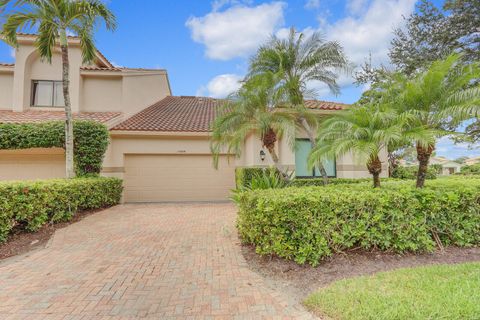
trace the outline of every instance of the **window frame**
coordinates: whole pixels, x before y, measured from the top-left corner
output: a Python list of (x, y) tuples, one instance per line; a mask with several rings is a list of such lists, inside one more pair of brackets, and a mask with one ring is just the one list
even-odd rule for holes
[[(65, 107), (64, 105), (62, 106), (55, 106), (56, 86), (57, 83), (61, 83), (64, 81), (60, 80), (32, 80), (31, 85), (31, 97), (30, 106), (36, 108), (60, 108), (64, 109)], [(37, 105), (35, 104), (36, 92), (36, 84), (41, 83), (41, 82), (46, 83), (50, 83), (52, 88), (52, 100), (50, 105)], [(62, 94), (63, 96), (63, 91)], [(63, 103), (64, 104), (64, 100)]]
[[(309, 179), (320, 178), (322, 177), (320, 173), (320, 175), (315, 175), (316, 168), (313, 168), (312, 171), (312, 175), (310, 176), (297, 176), (296, 173), (296, 169), (295, 172), (295, 178), (302, 179)], [(337, 176), (337, 167), (336, 158), (335, 156), (333, 160), (334, 166), (334, 175), (332, 176), (330, 175), (327, 177), (332, 178), (336, 178)], [(306, 141), (310, 142), (311, 141), (307, 138), (296, 138), (295, 141)], [(296, 167), (296, 162), (295, 165)]]

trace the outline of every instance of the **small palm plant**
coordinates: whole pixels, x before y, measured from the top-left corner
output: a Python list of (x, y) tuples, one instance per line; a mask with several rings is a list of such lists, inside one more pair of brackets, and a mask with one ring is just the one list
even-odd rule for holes
[(385, 104), (356, 107), (341, 112), (325, 120), (320, 126), (318, 134), (317, 146), (311, 152), (309, 159), (309, 166), (313, 167), (320, 161), (335, 157), (342, 156), (350, 152), (359, 158), (366, 160), (366, 166), (369, 172), (373, 177), (373, 184), (375, 188), (380, 186), (380, 175), (382, 171), (381, 153), (386, 152), (387, 146), (403, 139), (403, 124), (399, 120), (397, 112)]
[(63, 70), (62, 75), (66, 119), (65, 128), (66, 172), (67, 179), (75, 176), (73, 157), (73, 123), (69, 89), (69, 58), (68, 39), (67, 35), (69, 31), (75, 33), (79, 38), (84, 63), (89, 63), (94, 60), (96, 51), (94, 44), (93, 35), (98, 19), (104, 20), (107, 29), (112, 30), (116, 28), (115, 16), (100, 0), (0, 0), (0, 10), (10, 4), (17, 10), (6, 16), (6, 20), (2, 27), (1, 34), (6, 42), (14, 47), (18, 47), (17, 32), (37, 28), (38, 36), (35, 44), (41, 58), (51, 63), (53, 54), (58, 45), (60, 46)]
[[(255, 56), (251, 59), (249, 77), (261, 74), (274, 74), (278, 82), (275, 87), (278, 96), (282, 96), (281, 102), (286, 106), (294, 109), (297, 116), (296, 120), (301, 128), (307, 135), (313, 148), (316, 144), (315, 133), (318, 122), (318, 117), (305, 107), (304, 101), (305, 97), (315, 97), (315, 91), (307, 88), (310, 82), (316, 81), (326, 84), (336, 95), (339, 91), (337, 80), (339, 72), (349, 71), (350, 65), (341, 45), (334, 41), (327, 41), (320, 33), (316, 32), (309, 36), (297, 32), (291, 27), (288, 37), (284, 39), (273, 36), (268, 43), (260, 47)], [(319, 162), (318, 167), (326, 183), (328, 179), (323, 165)]]
[(273, 86), (276, 81), (270, 76), (261, 75), (252, 78), (245, 82), (240, 90), (228, 99), (219, 117), (214, 121), (213, 126), (211, 144), (211, 149), (214, 156), (214, 165), (218, 166), (218, 157), (222, 151), (239, 156), (244, 145), (246, 138), (253, 133), (262, 143), (269, 153), (273, 162), (275, 167), (287, 177), (285, 170), (280, 164), (278, 155), (276, 151), (276, 143), (281, 137), (286, 137), (292, 147), (294, 146), (296, 128), (295, 123), (295, 118), (292, 112), (280, 110), (274, 107), (276, 99)]
[(409, 133), (410, 139), (415, 143), (419, 165), (416, 186), (421, 189), (425, 183), (429, 160), (435, 149), (435, 142), (437, 138), (453, 133), (448, 129), (458, 125), (465, 120), (477, 117), (480, 113), (480, 86), (474, 82), (480, 78), (480, 62), (475, 62), (467, 65), (461, 64), (461, 55), (453, 54), (443, 60), (436, 61), (425, 71), (420, 73), (411, 79), (397, 74), (397, 86), (401, 88), (398, 101), (395, 105), (397, 109), (404, 117), (409, 119), (406, 129)]

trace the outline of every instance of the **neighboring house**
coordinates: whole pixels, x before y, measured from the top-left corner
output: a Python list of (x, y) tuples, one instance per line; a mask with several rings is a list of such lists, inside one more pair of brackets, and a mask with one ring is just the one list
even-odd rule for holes
[(480, 156), (476, 157), (474, 157), (466, 159), (465, 161), (465, 165), (473, 165), (479, 163), (480, 163)]
[[(234, 188), (236, 167), (270, 166), (272, 162), (257, 137), (251, 136), (246, 140), (241, 157), (236, 160), (232, 155), (221, 154), (218, 171), (213, 168), (209, 141), (211, 125), (223, 100), (198, 97), (172, 96), (166, 70), (120, 68), (112, 65), (99, 51), (93, 65), (82, 65), (78, 38), (70, 37), (71, 87), (72, 107), (75, 119), (89, 119), (105, 123), (111, 131), (111, 142), (106, 154), (102, 174), (123, 178), (125, 187), (124, 200), (128, 202), (183, 201), (203, 201), (227, 199), (230, 189)], [(0, 123), (26, 123), (64, 119), (61, 86), (61, 60), (59, 51), (54, 55), (51, 65), (40, 60), (33, 45), (36, 36), (23, 34), (19, 38), (15, 64), (0, 64)], [(0, 150), (0, 180), (64, 177), (64, 149), (53, 149)], [(296, 143), (296, 151), (292, 151), (286, 141), (278, 142), (278, 154), (282, 165), (296, 172), (299, 177), (319, 177), (319, 172), (307, 170), (306, 166), (310, 145), (305, 136), (299, 134)], [(364, 164), (348, 155), (325, 164), (329, 176), (352, 178), (370, 177)], [(306, 101), (307, 107), (320, 115), (333, 113), (346, 107), (342, 104), (317, 101)], [(388, 173), (385, 153), (383, 175)]]
[(444, 157), (432, 157), (430, 161), (430, 164), (436, 164), (441, 165), (442, 168), (441, 175), (451, 175), (460, 172), (463, 165), (454, 161), (448, 159)]

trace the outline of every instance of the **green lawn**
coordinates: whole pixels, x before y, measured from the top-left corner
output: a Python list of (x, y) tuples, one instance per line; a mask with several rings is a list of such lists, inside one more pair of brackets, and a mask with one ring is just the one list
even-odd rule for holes
[(402, 319), (433, 319), (463, 319), (461, 320), (480, 319), (480, 263), (466, 263), (468, 264), (434, 266), (404, 269), (381, 273), (371, 276), (365, 276), (336, 282), (328, 287), (321, 289), (308, 297), (305, 302), (306, 306), (317, 314), (333, 319), (351, 320), (370, 319)]

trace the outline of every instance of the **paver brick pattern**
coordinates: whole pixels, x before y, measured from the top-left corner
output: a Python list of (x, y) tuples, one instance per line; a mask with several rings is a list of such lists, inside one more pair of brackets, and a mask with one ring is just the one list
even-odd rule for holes
[(311, 315), (300, 306), (290, 302), (285, 294), (270, 287), (262, 277), (249, 269), (241, 253), (239, 240), (235, 228), (236, 208), (231, 204), (147, 204), (118, 206), (90, 216), (79, 222), (57, 231), (47, 247), (0, 263), (0, 319), (219, 319), (311, 319)]

